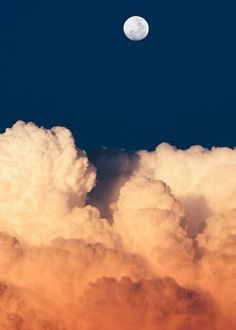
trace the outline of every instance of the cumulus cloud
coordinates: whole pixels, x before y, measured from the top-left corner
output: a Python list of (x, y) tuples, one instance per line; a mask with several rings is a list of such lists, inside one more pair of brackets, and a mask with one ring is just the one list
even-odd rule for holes
[[(211, 300), (206, 294), (183, 288), (177, 285), (173, 279), (168, 278), (160, 279), (158, 278), (134, 283), (128, 278), (122, 278), (119, 282), (113, 278), (101, 278), (95, 283), (89, 286), (81, 300), (82, 304), (82, 308), (80, 313), (85, 316), (83, 321), (86, 329), (123, 329), (127, 330), (138, 329), (148, 330), (161, 329), (165, 330), (176, 329), (193, 329), (207, 328), (216, 329), (217, 319), (217, 313)], [(96, 327), (94, 327), (94, 317), (96, 320)], [(106, 312), (108, 317), (103, 317)]]
[(236, 168), (236, 150), (228, 148), (212, 148), (212, 150), (205, 149), (200, 146), (194, 146), (186, 150), (179, 150), (165, 143), (163, 143), (156, 148), (154, 152), (141, 151), (138, 153), (140, 157), (140, 162), (139, 171), (145, 176), (162, 180), (171, 187), (172, 192), (190, 214), (192, 221), (191, 227), (193, 236), (197, 234), (199, 230), (203, 229), (205, 218), (215, 213), (227, 212), (234, 208), (236, 204), (236, 178), (234, 175)]
[(236, 192), (235, 188), (236, 150), (225, 148), (215, 148), (208, 150), (198, 146), (185, 150), (179, 150), (167, 144), (161, 144), (154, 152), (141, 151), (134, 153), (103, 149), (88, 158), (87, 154), (76, 147), (70, 131), (62, 127), (48, 129), (40, 128), (33, 124), (20, 121), (0, 136), (0, 329), (9, 330), (113, 330), (117, 329), (132, 330), (199, 330), (235, 330), (236, 286)]
[(184, 272), (191, 262), (193, 258), (193, 251), (192, 240), (187, 237), (184, 227), (185, 219), (186, 215), (180, 203), (174, 197), (171, 193), (170, 189), (164, 182), (148, 178), (135, 173), (121, 189), (119, 198), (117, 202), (117, 207), (114, 213), (114, 229), (119, 233), (123, 240), (122, 241), (126, 250), (144, 256), (159, 274), (166, 275), (182, 272), (181, 279), (183, 279), (186, 272)]
[(99, 212), (90, 206), (84, 207), (88, 192), (95, 186), (96, 170), (89, 162), (85, 152), (76, 148), (70, 131), (61, 127), (56, 127), (49, 130), (39, 128), (31, 123), (17, 122), (13, 127), (0, 136), (0, 204), (1, 212), (0, 217), (1, 229), (21, 237), (29, 243), (43, 243), (48, 242), (52, 239), (61, 235), (68, 238), (82, 236), (85, 231), (89, 234), (89, 230), (102, 230), (105, 225), (104, 221), (98, 221), (100, 217)]

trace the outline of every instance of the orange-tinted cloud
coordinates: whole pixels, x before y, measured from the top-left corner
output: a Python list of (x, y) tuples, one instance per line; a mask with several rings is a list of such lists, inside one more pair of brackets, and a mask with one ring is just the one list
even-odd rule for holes
[(142, 151), (132, 155), (112, 153), (98, 165), (98, 189), (93, 190), (96, 184), (96, 167), (90, 163), (85, 152), (76, 148), (70, 132), (60, 126), (47, 131), (30, 123), (19, 122), (0, 136), (0, 329), (7, 330), (159, 330), (234, 330), (236, 321), (235, 315), (236, 305), (236, 217), (235, 213), (236, 203), (235, 177), (236, 163), (236, 150), (222, 148), (207, 150), (200, 147), (193, 147), (185, 151), (176, 149), (164, 143), (152, 152)]

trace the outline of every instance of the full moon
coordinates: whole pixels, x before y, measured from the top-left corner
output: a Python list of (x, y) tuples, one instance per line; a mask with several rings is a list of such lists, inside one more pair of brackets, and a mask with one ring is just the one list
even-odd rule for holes
[(142, 39), (146, 38), (149, 32), (149, 26), (147, 22), (143, 17), (137, 16), (133, 16), (129, 18), (128, 18), (124, 24), (123, 29), (125, 34), (130, 40), (137, 41), (144, 40)]

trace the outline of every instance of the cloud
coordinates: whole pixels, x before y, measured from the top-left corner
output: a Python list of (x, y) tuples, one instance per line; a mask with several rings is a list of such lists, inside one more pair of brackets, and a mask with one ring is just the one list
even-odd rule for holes
[(0, 164), (1, 168), (0, 175), (0, 213), (1, 229), (18, 236), (30, 243), (45, 243), (58, 236), (62, 235), (69, 238), (73, 236), (77, 237), (91, 227), (102, 227), (106, 224), (97, 221), (99, 217), (99, 212), (91, 207), (83, 208), (86, 202), (87, 194), (95, 184), (96, 170), (89, 162), (85, 152), (76, 148), (70, 131), (61, 127), (56, 127), (49, 130), (37, 127), (31, 123), (17, 122), (13, 127), (0, 136)]
[(125, 250), (141, 255), (146, 258), (159, 274), (167, 276), (171, 273), (177, 273), (182, 269), (181, 279), (184, 277), (184, 269), (189, 266), (193, 258), (193, 243), (191, 239), (187, 237), (186, 232), (181, 224), (184, 224), (186, 215), (184, 210), (181, 205), (174, 197), (171, 193), (170, 189), (164, 182), (148, 178), (138, 174), (134, 174), (124, 185), (121, 189), (119, 198), (117, 202), (117, 207), (114, 213), (114, 229), (121, 235)]
[(236, 150), (225, 148), (215, 148), (208, 150), (198, 146), (185, 150), (179, 150), (167, 144), (161, 144), (154, 152), (142, 151), (135, 153), (105, 149), (92, 156), (93, 166), (85, 152), (76, 147), (70, 131), (60, 126), (46, 130), (33, 124), (20, 121), (0, 136), (0, 329), (13, 330), (113, 330), (117, 329), (132, 330), (196, 330), (200, 329), (209, 330), (235, 329), (236, 227), (236, 192), (235, 188)]
[[(207, 219), (205, 231), (198, 235), (198, 246), (202, 249), (201, 270), (201, 277), (202, 285), (207, 287), (221, 304), (221, 308), (230, 313), (234, 313), (236, 306), (235, 290), (236, 286), (236, 211), (235, 209), (224, 215), (215, 215)], [(218, 285), (222, 283), (220, 287)]]
[[(113, 278), (101, 278), (95, 283), (90, 285), (82, 298), (82, 308), (79, 314), (84, 316), (83, 323), (86, 329), (123, 329), (127, 330), (138, 329), (146, 330), (161, 329), (165, 330), (176, 329), (193, 329), (207, 328), (215, 329), (217, 321), (217, 315), (211, 300), (205, 293), (198, 292), (178, 286), (174, 280), (169, 278), (147, 280), (140, 282), (134, 283), (128, 278), (122, 278), (119, 282)], [(107, 313), (107, 317), (103, 316)]]
[(236, 170), (236, 150), (228, 148), (212, 148), (212, 150), (205, 149), (200, 146), (194, 146), (186, 150), (179, 150), (165, 143), (157, 147), (155, 151), (151, 152), (143, 151), (138, 152), (140, 159), (140, 163), (139, 170), (144, 176), (162, 180), (170, 187), (173, 194), (183, 205), (188, 212), (191, 220), (190, 229), (192, 235), (195, 236), (204, 226), (205, 218), (215, 213), (225, 213), (236, 207), (236, 178), (234, 174)]

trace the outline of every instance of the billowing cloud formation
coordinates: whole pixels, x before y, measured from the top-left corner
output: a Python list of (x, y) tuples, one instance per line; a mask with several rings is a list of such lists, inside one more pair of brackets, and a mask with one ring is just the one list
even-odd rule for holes
[[(117, 202), (117, 207), (114, 213), (114, 225), (115, 231), (119, 233), (126, 250), (141, 255), (146, 258), (159, 274), (167, 276), (171, 273), (176, 272), (178, 273), (180, 269), (185, 269), (193, 259), (193, 251), (192, 240), (188, 238), (184, 229), (181, 223), (184, 223), (186, 215), (180, 203), (172, 195), (169, 187), (161, 181), (146, 178), (138, 174), (134, 174), (121, 188), (119, 198)], [(167, 254), (172, 257), (166, 258)], [(184, 277), (183, 273), (180, 277)]]
[(0, 136), (0, 329), (9, 330), (154, 330), (234, 330), (236, 322), (235, 314), (236, 304), (236, 191), (235, 186), (236, 150), (225, 148), (204, 149), (200, 147), (193, 147), (188, 150), (177, 150), (167, 144), (162, 144), (153, 152), (142, 151), (131, 154), (104, 149), (91, 158), (94, 166), (89, 160), (85, 152), (76, 148), (72, 135), (66, 128), (58, 127), (47, 130), (30, 123), (18, 122)]
[(101, 231), (106, 224), (100, 220), (98, 211), (90, 206), (84, 207), (88, 192), (94, 187), (96, 174), (95, 169), (89, 162), (85, 152), (75, 148), (74, 141), (69, 130), (57, 126), (51, 130), (47, 130), (37, 127), (33, 124), (26, 124), (22, 122), (17, 122), (12, 129), (7, 129), (5, 133), (0, 136), (0, 211), (1, 229), (16, 235), (30, 243), (45, 243), (56, 237), (61, 236), (70, 238), (79, 236), (83, 238), (83, 234), (92, 236), (94, 231)]
[(139, 152), (140, 160), (140, 165), (139, 169), (142, 175), (156, 179), (162, 180), (171, 187), (171, 191), (182, 204), (189, 213), (192, 219), (192, 227), (193, 235), (195, 235), (201, 230), (204, 225), (206, 217), (216, 213), (224, 213), (234, 208), (236, 204), (236, 177), (234, 174), (236, 170), (236, 151), (228, 148), (214, 148), (210, 150), (197, 146), (192, 147), (187, 150), (178, 150), (167, 144), (163, 143), (157, 147), (154, 152), (149, 152), (143, 151)]

